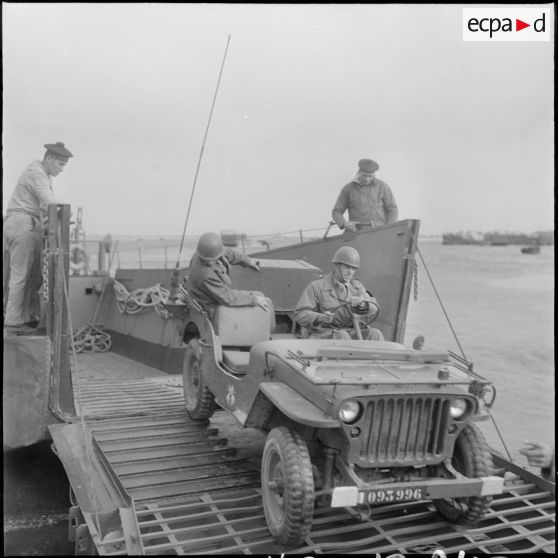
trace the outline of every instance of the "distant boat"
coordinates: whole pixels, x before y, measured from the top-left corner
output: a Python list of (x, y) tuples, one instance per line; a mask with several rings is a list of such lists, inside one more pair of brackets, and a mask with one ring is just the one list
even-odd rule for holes
[(468, 231), (466, 232), (450, 233), (446, 233), (442, 234), (442, 244), (447, 245), (479, 245), (483, 244), (483, 238), (482, 233), (476, 233)]
[[(529, 246), (542, 244), (542, 233), (537, 233), (529, 234), (523, 233), (501, 232), (495, 231), (493, 232), (489, 232), (484, 235), (484, 242), (492, 246), (523, 245), (529, 245)], [(548, 234), (545, 238), (545, 243), (553, 239)]]
[(540, 253), (540, 246), (536, 245), (531, 246), (522, 247), (521, 249), (521, 253), (528, 254), (536, 254)]

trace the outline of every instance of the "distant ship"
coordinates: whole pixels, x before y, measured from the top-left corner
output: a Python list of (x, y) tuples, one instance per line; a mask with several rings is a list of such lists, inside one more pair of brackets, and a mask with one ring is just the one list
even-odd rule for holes
[(531, 245), (533, 246), (522, 247), (521, 249), (521, 253), (528, 254), (536, 254), (540, 253), (540, 246), (538, 245)]
[(490, 232), (485, 234), (485, 243), (494, 246), (506, 246), (510, 244), (515, 245), (529, 245), (537, 243), (537, 238), (523, 233), (492, 232)]
[(467, 232), (447, 233), (442, 234), (442, 244), (447, 245), (453, 245), (457, 244), (462, 245), (479, 245), (484, 243), (484, 238), (482, 233), (477, 232), (465, 231)]
[(529, 246), (554, 245), (554, 231), (541, 231), (530, 234), (494, 231), (485, 233), (466, 231), (467, 232), (447, 233), (442, 234), (442, 244), (453, 245), (485, 245), (496, 246), (519, 245)]

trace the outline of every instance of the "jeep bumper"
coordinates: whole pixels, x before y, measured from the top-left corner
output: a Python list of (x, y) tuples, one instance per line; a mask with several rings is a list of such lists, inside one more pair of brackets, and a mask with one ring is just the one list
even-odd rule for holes
[(477, 496), (488, 496), (503, 493), (503, 478), (496, 476), (488, 476), (474, 479), (465, 478), (457, 479), (437, 479), (405, 483), (397, 483), (376, 485), (352, 486), (335, 487), (332, 491), (331, 507), (349, 507), (364, 504), (372, 505), (428, 499), (436, 499)]

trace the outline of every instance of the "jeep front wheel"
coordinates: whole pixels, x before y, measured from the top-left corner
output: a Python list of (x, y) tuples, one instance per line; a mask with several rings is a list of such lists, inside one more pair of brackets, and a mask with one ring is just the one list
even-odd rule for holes
[[(471, 424), (466, 426), (457, 438), (452, 459), (452, 466), (463, 475), (470, 478), (477, 478), (491, 475), (493, 468), (492, 459), (483, 434), (476, 426)], [(441, 515), (452, 523), (473, 525), (479, 522), (484, 516), (492, 500), (492, 497), (473, 496), (434, 500), (434, 504)]]
[(216, 407), (215, 399), (213, 395), (204, 383), (203, 374), (203, 370), (201, 364), (201, 348), (198, 339), (191, 339), (187, 346), (183, 362), (183, 386), (186, 408), (191, 418), (198, 420), (204, 420), (210, 418), (215, 411)]
[(278, 542), (283, 545), (292, 546), (300, 544), (310, 531), (313, 517), (314, 501), (314, 485), (312, 465), (306, 442), (297, 434), (284, 427), (277, 427), (272, 430), (267, 437), (262, 458), (262, 470), (261, 475), (263, 504), (265, 515), (269, 530)]

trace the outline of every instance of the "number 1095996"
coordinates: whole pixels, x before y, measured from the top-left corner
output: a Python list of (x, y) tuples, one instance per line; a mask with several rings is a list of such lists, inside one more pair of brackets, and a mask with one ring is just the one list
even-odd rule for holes
[(406, 487), (408, 488), (392, 489), (375, 489), (365, 492), (361, 492), (359, 495), (359, 502), (363, 504), (379, 504), (397, 502), (419, 500), (423, 498), (423, 488), (419, 487)]

